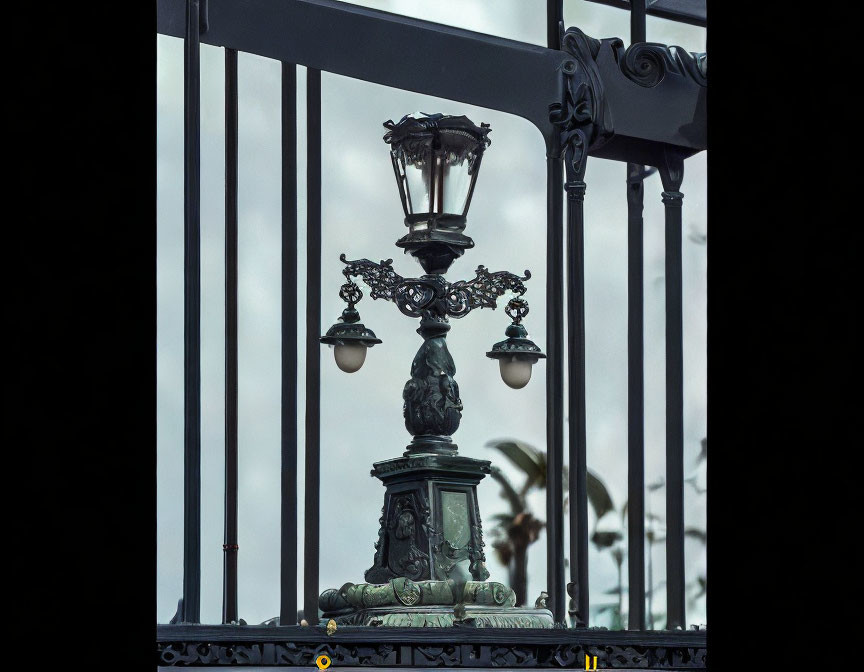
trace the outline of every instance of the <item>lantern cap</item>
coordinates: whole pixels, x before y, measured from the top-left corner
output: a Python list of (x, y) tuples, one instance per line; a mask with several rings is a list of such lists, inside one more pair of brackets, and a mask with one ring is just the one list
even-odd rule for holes
[(356, 301), (360, 300), (362, 294), (354, 282), (350, 282), (343, 285), (340, 291), (340, 296), (349, 303), (336, 323), (329, 328), (325, 336), (319, 338), (320, 343), (330, 345), (363, 345), (371, 347), (382, 342), (372, 331), (359, 322), (360, 316), (354, 306)]
[(383, 137), (384, 141), (391, 146), (392, 151), (405, 154), (410, 157), (422, 157), (427, 147), (442, 148), (457, 155), (460, 160), (469, 154), (479, 155), (492, 143), (487, 134), (491, 131), (489, 124), (482, 123), (479, 127), (464, 115), (457, 116), (440, 114), (418, 113), (405, 115), (397, 124), (390, 119), (382, 124), (389, 130)]
[(373, 331), (367, 328), (361, 323), (357, 322), (353, 323), (343, 322), (339, 321), (329, 328), (325, 336), (318, 338), (322, 344), (333, 345), (363, 345), (370, 347), (383, 342), (376, 337)]
[(491, 351), (487, 352), (486, 356), (493, 359), (502, 359), (514, 357), (534, 362), (547, 357), (536, 344), (527, 337), (527, 332), (524, 325), (514, 323), (509, 326), (505, 332), (508, 338), (493, 345)]
[(523, 318), (529, 313), (529, 307), (527, 302), (521, 295), (510, 300), (505, 309), (506, 314), (514, 321), (505, 329), (506, 340), (494, 344), (491, 350), (485, 356), (495, 359), (505, 359), (514, 358), (534, 362), (547, 357), (535, 343), (529, 339), (525, 326), (521, 323)]

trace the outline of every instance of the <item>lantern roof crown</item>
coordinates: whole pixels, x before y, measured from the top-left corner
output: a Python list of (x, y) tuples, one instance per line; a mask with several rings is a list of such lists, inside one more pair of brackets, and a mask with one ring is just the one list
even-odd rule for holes
[(389, 129), (382, 139), (391, 146), (393, 152), (403, 152), (410, 155), (422, 154), (426, 148), (441, 149), (454, 153), (461, 158), (470, 153), (478, 156), (492, 143), (487, 134), (491, 131), (489, 123), (482, 123), (479, 127), (464, 115), (455, 116), (438, 113), (432, 114), (418, 112), (403, 116), (399, 122), (395, 123), (391, 120), (384, 122), (384, 127)]

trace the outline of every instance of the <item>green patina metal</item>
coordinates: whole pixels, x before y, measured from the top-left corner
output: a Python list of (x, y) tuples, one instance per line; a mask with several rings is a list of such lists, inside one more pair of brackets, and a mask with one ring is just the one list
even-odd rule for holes
[(500, 582), (488, 582), (476, 486), (490, 471), (490, 462), (451, 454), (415, 454), (410, 452), (402, 457), (375, 463), (371, 474), (381, 480), (386, 489), (373, 565), (365, 572), (366, 584), (347, 583), (340, 588), (324, 591), (318, 600), (325, 621), (332, 618), (340, 625), (373, 625), (399, 627), (448, 627), (453, 626), (550, 628), (554, 626), (551, 611), (542, 607), (517, 609), (515, 592)]
[(553, 628), (552, 613), (542, 608), (515, 608), (516, 597), (513, 590), (498, 582), (470, 581), (460, 584), (452, 579), (444, 581), (433, 580), (415, 582), (401, 576), (383, 584), (346, 584), (340, 589), (331, 589), (321, 594), (320, 603), (325, 619), (333, 619), (340, 625), (375, 625), (399, 627), (447, 627), (458, 625), (481, 627), (526, 627)]
[(384, 583), (394, 578), (405, 577), (415, 581), (452, 579), (458, 583), (484, 580), (490, 576), (485, 566), (484, 544), (475, 487), (489, 472), (489, 462), (456, 455), (410, 454), (403, 457), (376, 463), (371, 473), (384, 483), (386, 490), (373, 566), (364, 574), (369, 583)]
[(460, 611), (451, 607), (438, 606), (422, 608), (414, 608), (362, 609), (344, 616), (337, 616), (333, 619), (340, 625), (399, 627), (443, 627), (464, 626), (480, 628), (490, 627), (537, 628), (552, 629), (554, 625), (551, 612), (544, 610), (510, 607), (502, 608), (467, 605)]

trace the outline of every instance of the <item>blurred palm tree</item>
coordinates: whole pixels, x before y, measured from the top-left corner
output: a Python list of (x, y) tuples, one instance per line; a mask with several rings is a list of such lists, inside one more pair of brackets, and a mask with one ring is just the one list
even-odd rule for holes
[[(544, 490), (546, 486), (546, 453), (522, 441), (511, 439), (499, 439), (488, 442), (485, 446), (497, 449), (524, 474), (525, 480), (518, 490), (506, 475), (496, 466), (491, 466), (491, 475), (501, 486), (501, 495), (510, 504), (510, 512), (491, 516), (496, 525), (491, 530), (492, 546), (500, 562), (509, 568), (509, 586), (516, 592), (516, 606), (525, 605), (527, 600), (527, 548), (538, 539), (540, 532), (545, 526), (545, 522), (537, 517), (530, 511), (527, 501), (527, 494), (533, 489)], [(609, 492), (603, 482), (593, 472), (587, 470), (588, 499), (598, 519), (614, 508)], [(562, 475), (564, 492), (568, 493), (568, 470), (565, 465)], [(569, 495), (565, 494), (564, 506), (566, 511)]]
[[(488, 442), (485, 446), (497, 449), (525, 474), (525, 481), (518, 490), (497, 466), (491, 466), (491, 475), (502, 487), (501, 493), (510, 505), (510, 512), (493, 516), (496, 525), (491, 531), (493, 541), (492, 546), (500, 562), (509, 568), (510, 585), (516, 593), (518, 605), (525, 605), (527, 597), (527, 551), (529, 546), (537, 540), (545, 522), (537, 518), (528, 508), (526, 495), (534, 488), (541, 490), (546, 488), (546, 453), (524, 442), (512, 439), (501, 439)], [(601, 552), (608, 550), (617, 568), (617, 585), (604, 593), (618, 596), (615, 603), (593, 605), (595, 614), (612, 611), (612, 629), (624, 629), (623, 601), (626, 590), (623, 586), (623, 564), (626, 554), (623, 544), (623, 530), (626, 524), (628, 501), (624, 502), (618, 516), (604, 518), (608, 512), (618, 512), (602, 479), (587, 469), (588, 499), (596, 515), (594, 530), (590, 537), (593, 544)], [(665, 480), (661, 477), (657, 482), (647, 484), (646, 508), (647, 572), (648, 628), (654, 630), (656, 621), (665, 620), (665, 611), (654, 612), (653, 598), (656, 591), (664, 588), (665, 579), (654, 585), (653, 574), (654, 546), (665, 541), (665, 527), (663, 518), (651, 512), (651, 495), (665, 487)], [(706, 592), (707, 582), (703, 574), (686, 587), (693, 592), (690, 601), (691, 605)], [(707, 544), (707, 533), (699, 528), (691, 527), (685, 530), (685, 535)], [(696, 467), (707, 458), (707, 438), (700, 441), (700, 452), (695, 459)], [(704, 494), (707, 489), (698, 487), (696, 473), (683, 481), (690, 485), (698, 495)], [(568, 470), (565, 465), (562, 476), (565, 496), (565, 512), (568, 505)]]

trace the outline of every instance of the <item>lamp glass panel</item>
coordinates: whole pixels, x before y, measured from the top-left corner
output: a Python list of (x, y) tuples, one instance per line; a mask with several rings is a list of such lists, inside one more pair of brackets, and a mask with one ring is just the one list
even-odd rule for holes
[(431, 164), (429, 155), (424, 155), (423, 157), (413, 161), (406, 157), (405, 162), (405, 172), (409, 201), (409, 212), (413, 214), (430, 212), (430, 200)]
[(446, 157), (443, 169), (443, 179), (444, 183), (443, 196), (443, 212), (448, 214), (463, 215), (471, 181), (468, 169), (469, 163), (467, 157), (459, 161), (456, 154), (450, 152)]

